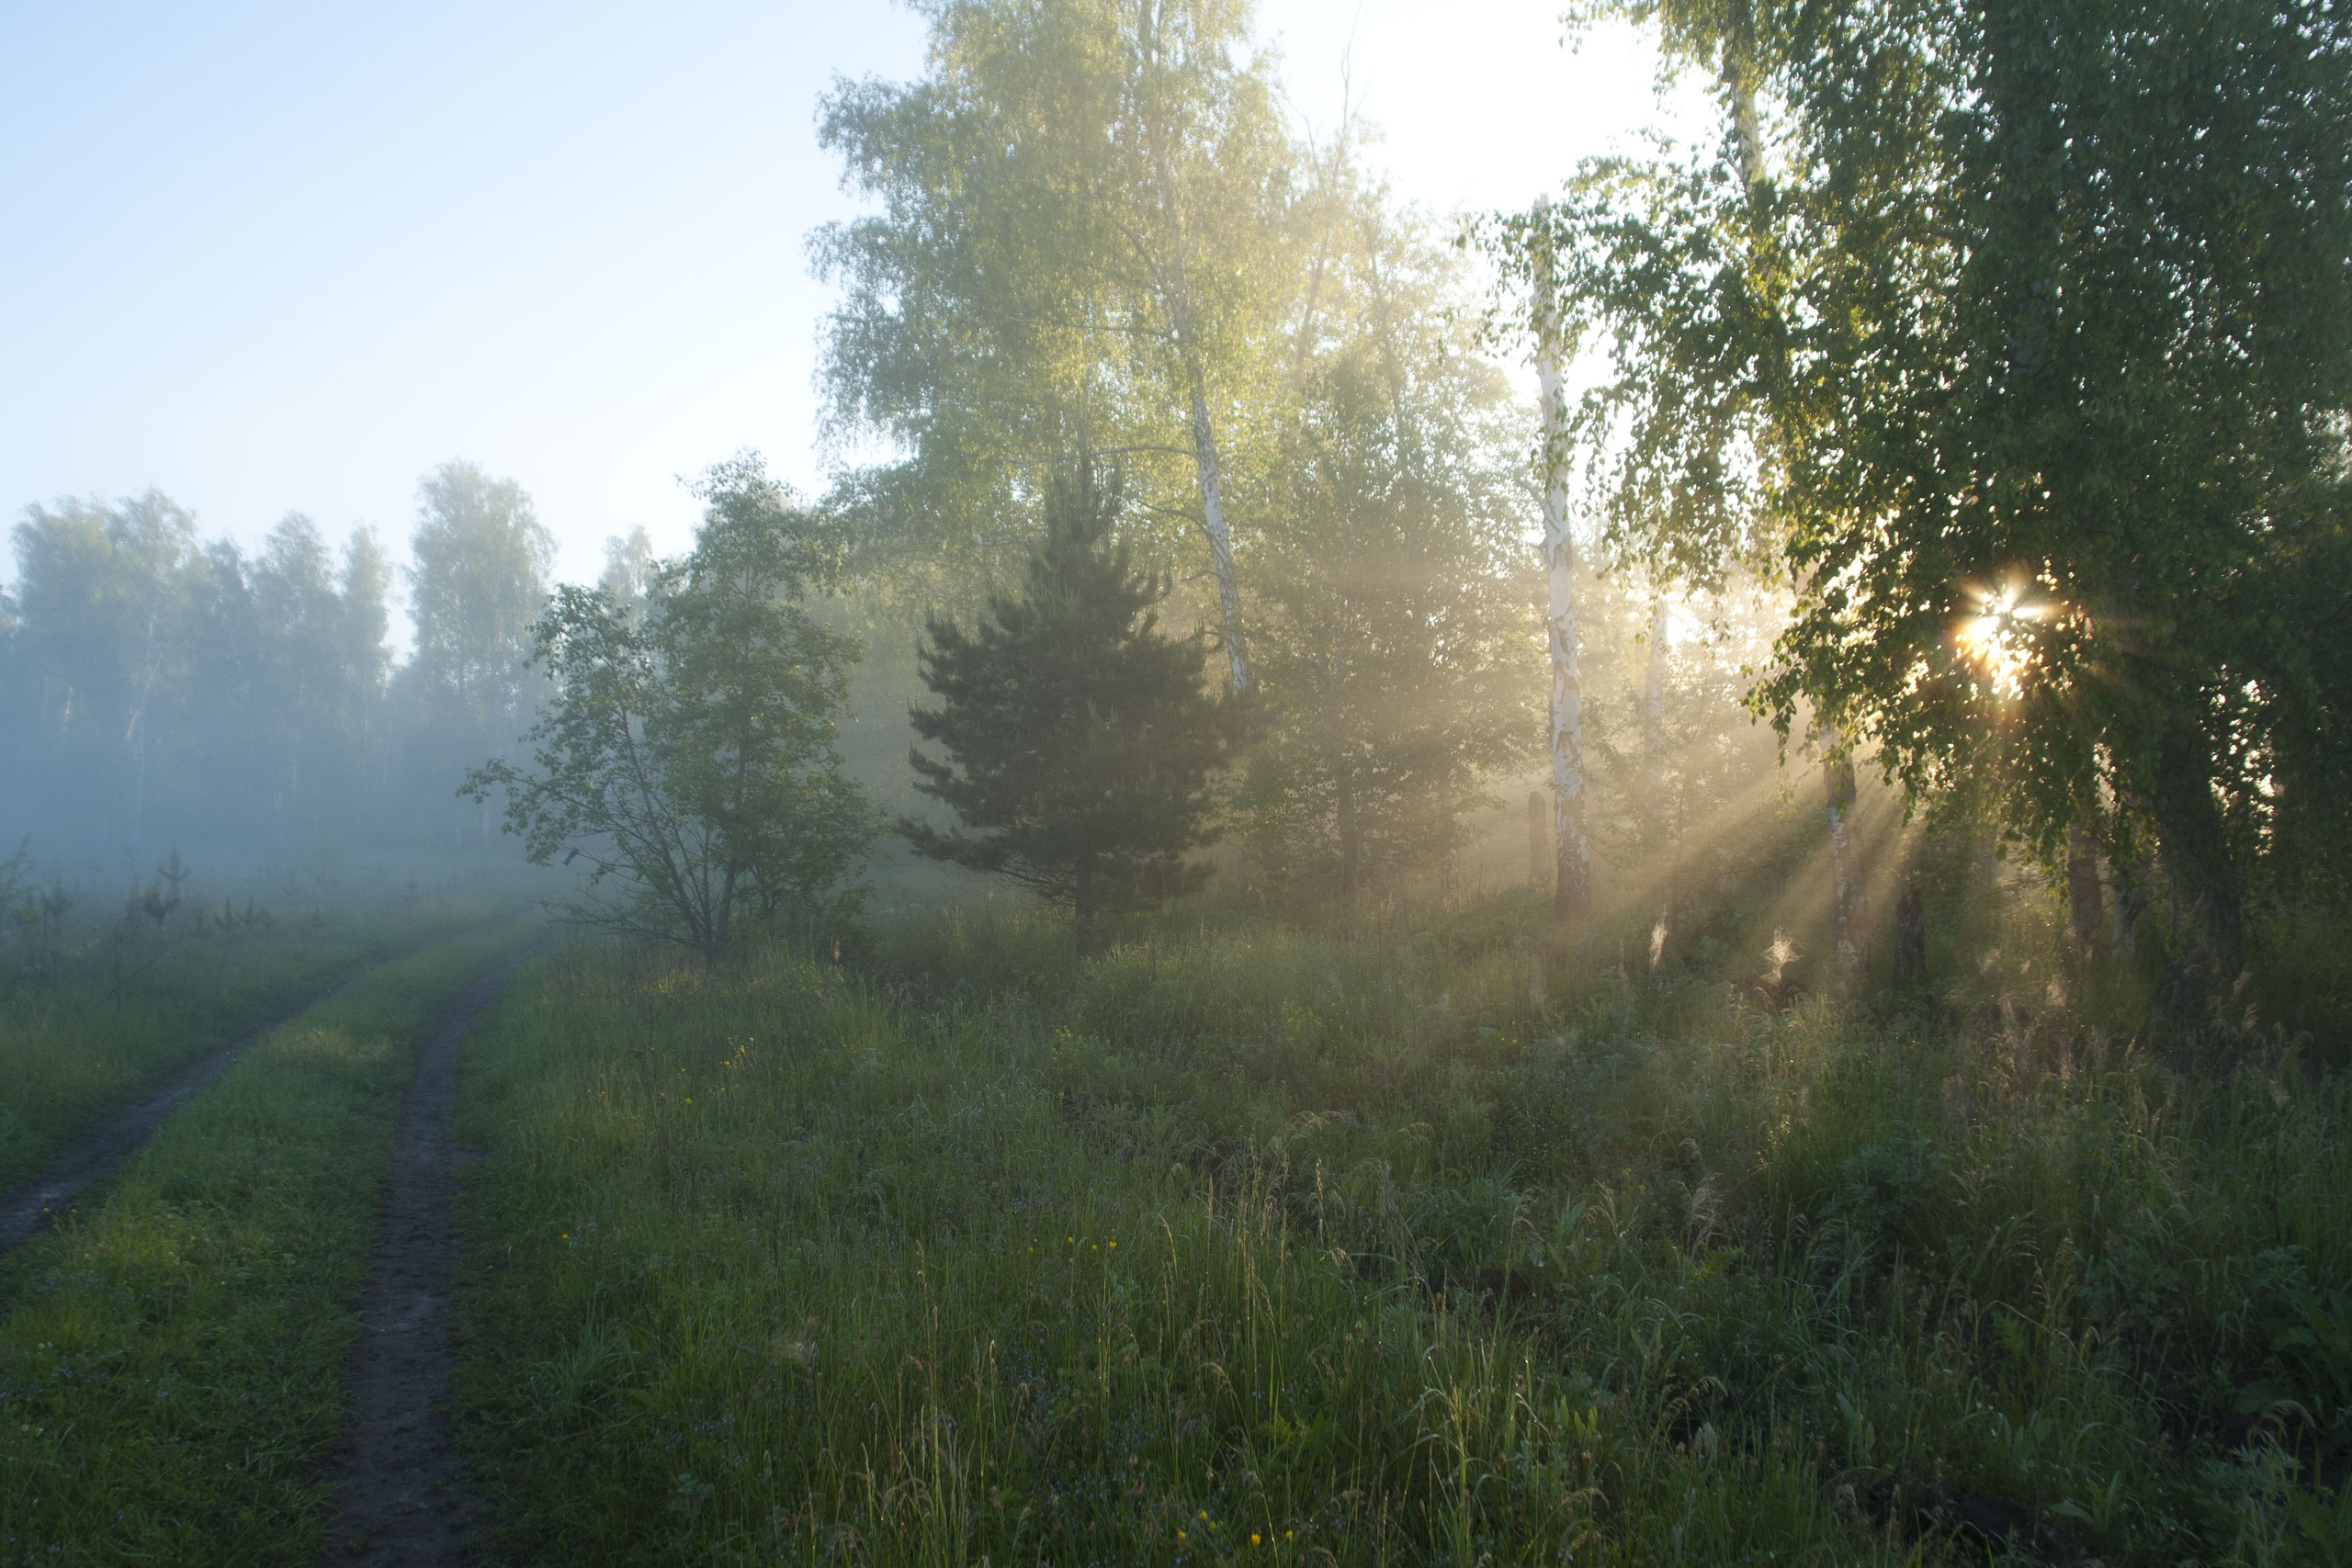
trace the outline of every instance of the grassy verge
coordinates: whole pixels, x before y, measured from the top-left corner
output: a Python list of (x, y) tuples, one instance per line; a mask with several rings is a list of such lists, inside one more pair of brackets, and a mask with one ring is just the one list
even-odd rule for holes
[(415, 1043), (468, 985), (535, 927), (513, 920), (442, 942), (378, 972), (273, 1034), (174, 1117), (94, 1206), (0, 1263), (0, 1564), (74, 1562), (301, 1563), (316, 1559), (327, 1518), (313, 1472), (339, 1434), (341, 1371), (378, 1207), (378, 1188)]
[(936, 921), (865, 980), (773, 959), (722, 971), (605, 953), (549, 965), (475, 1043), (469, 1115), (491, 1157), (471, 1176), (467, 1414), (516, 1562), (1982, 1562), (1996, 1540), (2057, 1561), (2325, 1562), (2352, 1537), (2341, 1462), (2352, 1430), (2352, 1088), (2259, 1041), (2193, 1071), (2014, 1007), (1963, 1020), (1768, 1005), (1705, 977), (1576, 974), (1534, 925), (1493, 919), (1342, 940), (1228, 929), (1069, 962), (1050, 930)]
[(52, 979), (0, 986), (0, 1192), (36, 1177), (61, 1145), (163, 1086), (188, 1064), (368, 969), (451, 931), (498, 918), (512, 904), (427, 897), (373, 908), (357, 908), (288, 920), (269, 935), (235, 942), (176, 937), (137, 976), (117, 986), (92, 959)]

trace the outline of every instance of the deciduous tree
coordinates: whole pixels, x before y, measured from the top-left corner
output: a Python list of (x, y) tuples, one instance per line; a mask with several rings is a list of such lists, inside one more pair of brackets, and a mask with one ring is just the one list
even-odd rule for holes
[(654, 566), (642, 612), (633, 613), (605, 590), (562, 586), (534, 629), (537, 659), (552, 685), (528, 738), (536, 757), (527, 770), (496, 757), (469, 773), (465, 792), (480, 800), (505, 792), (507, 829), (521, 836), (535, 863), (586, 862), (588, 892), (573, 911), (585, 921), (680, 942), (714, 959), (738, 940), (746, 923), (809, 932), (841, 923), (855, 907), (851, 874), (872, 830), (871, 813), (841, 766), (834, 738), (857, 645), (819, 625), (802, 600), (831, 575), (836, 556), (826, 532), (748, 457), (715, 468), (704, 480), (705, 521), (686, 558)]

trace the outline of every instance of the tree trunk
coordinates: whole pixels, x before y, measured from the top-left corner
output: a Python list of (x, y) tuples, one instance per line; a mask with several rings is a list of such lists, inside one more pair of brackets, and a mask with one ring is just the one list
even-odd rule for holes
[(1914, 990), (1925, 985), (1927, 976), (1924, 890), (1917, 872), (1906, 875), (1894, 909), (1894, 984), (1899, 990)]
[(1248, 691), (1251, 677), (1240, 622), (1240, 610), (1229, 529), (1222, 504), (1220, 468), (1200, 371), (1188, 349), (1194, 384), (1191, 393), (1191, 422), (1203, 506), (1204, 528), (1211, 547), (1213, 567), (1217, 584), (1224, 637), (1230, 676), (1237, 693)]
[(2148, 886), (2152, 873), (2143, 860), (2134, 864), (2118, 863), (2112, 868), (2117, 888), (2111, 916), (2113, 950), (2126, 955), (2136, 955), (2136, 937), (2138, 922), (2149, 901)]
[(1163, 126), (1152, 106), (1156, 99), (1148, 79), (1158, 71), (1158, 11), (1149, 0), (1140, 9), (1139, 41), (1146, 81), (1141, 111), (1149, 145), (1166, 252), (1162, 281), (1170, 328), (1185, 380), (1189, 419), (1202, 502), (1204, 529), (1211, 547), (1229, 671), (1236, 693), (1248, 691), (1250, 682), (1228, 524), (1223, 508), (1221, 472), (1207, 399), (1207, 386), (1187, 281), (1186, 239)]
[(2211, 767), (2203, 737), (2184, 727), (2174, 727), (2158, 743), (2156, 792), (2153, 806), (2164, 865), (2177, 913), (2190, 927), (2189, 940), (2176, 946), (2167, 963), (2166, 989), (2176, 1011), (2195, 1012), (2199, 1003), (2216, 1000), (2239, 982), (2244, 970), (2242, 883), (2227, 840), (2226, 827), (2212, 791)]
[(1764, 178), (1759, 121), (1753, 85), (1753, 72), (1738, 61), (1727, 45), (1725, 74), (1732, 93), (1742, 180), (1751, 193), (1762, 185)]
[[(1670, 859), (1670, 818), (1668, 805), (1665, 705), (1669, 608), (1663, 592), (1653, 592), (1644, 693), (1644, 739), (1646, 793), (1644, 807), (1647, 850), (1653, 860), (1653, 874), (1658, 875)], [(1673, 878), (1666, 870), (1664, 908), (1670, 913)]]
[(1832, 928), (1834, 958), (1841, 969), (1852, 970), (1861, 963), (1861, 889), (1852, 845), (1851, 821), (1857, 795), (1857, 778), (1850, 760), (1838, 752), (1841, 737), (1834, 727), (1826, 732), (1826, 751), (1823, 764), (1826, 791), (1832, 895)]
[(1549, 855), (1549, 843), (1544, 816), (1541, 791), (1530, 791), (1527, 801), (1528, 863), (1528, 881), (1531, 887), (1541, 887), (1545, 878)]
[(2088, 824), (2079, 819), (2069, 827), (2067, 878), (2071, 931), (2078, 948), (2085, 956), (2099, 956), (2106, 951), (2107, 940), (2104, 897), (2096, 846)]
[(1579, 923), (1589, 915), (1591, 866), (1585, 812), (1585, 782), (1581, 750), (1581, 694), (1574, 591), (1575, 543), (1568, 521), (1564, 333), (1552, 248), (1549, 197), (1539, 197), (1535, 207), (1536, 258), (1537, 367), (1542, 396), (1544, 553), (1547, 579), (1547, 644), (1551, 669), (1550, 752), (1554, 795), (1555, 919)]

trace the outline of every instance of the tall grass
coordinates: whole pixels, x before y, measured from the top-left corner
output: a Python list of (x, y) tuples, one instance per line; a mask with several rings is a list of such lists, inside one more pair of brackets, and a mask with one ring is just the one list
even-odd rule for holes
[(1992, 1543), (2123, 1561), (2331, 1562), (2352, 1516), (2335, 1480), (2352, 1413), (2352, 1173), (2346, 1087), (2273, 1038), (2195, 1072), (2050, 1014), (1788, 1005), (1701, 974), (1600, 972), (1513, 908), (1346, 938), (1203, 920), (1078, 962), (1058, 931), (1015, 916), (946, 915), (898, 929), (858, 976), (773, 955), (718, 972), (600, 949), (556, 965), (486, 1033), (471, 1069), (473, 1135), (492, 1151), (472, 1178), (468, 1416), (516, 1562), (1981, 1562)]

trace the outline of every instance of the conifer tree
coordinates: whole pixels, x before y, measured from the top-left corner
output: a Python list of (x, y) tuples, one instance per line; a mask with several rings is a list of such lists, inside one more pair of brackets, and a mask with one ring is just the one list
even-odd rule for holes
[(1156, 609), (1171, 587), (1165, 575), (1135, 569), (1128, 548), (1112, 543), (1122, 486), (1082, 463), (1074, 475), (1055, 480), (1046, 499), (1046, 541), (1031, 557), (1018, 592), (992, 593), (971, 633), (934, 616), (918, 653), (920, 675), (942, 705), (910, 714), (916, 734), (945, 752), (945, 761), (911, 750), (918, 788), (953, 808), (962, 826), (944, 831), (910, 820), (900, 829), (922, 854), (1005, 875), (1046, 898), (1073, 906), (1079, 945), (1087, 945), (1097, 913), (1144, 904), (1198, 884), (1205, 871), (1183, 862), (1184, 852), (1205, 840), (1208, 777), (1226, 761), (1238, 737), (1238, 703), (1208, 695), (1202, 676), (1212, 643), (1162, 630)]

